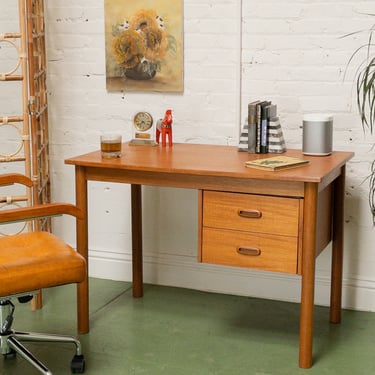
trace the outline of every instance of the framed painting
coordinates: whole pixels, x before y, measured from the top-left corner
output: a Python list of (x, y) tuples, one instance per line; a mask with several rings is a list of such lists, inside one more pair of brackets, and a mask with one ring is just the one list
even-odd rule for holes
[(183, 0), (105, 0), (105, 44), (106, 66), (106, 85), (108, 91), (143, 91), (166, 92), (183, 92)]

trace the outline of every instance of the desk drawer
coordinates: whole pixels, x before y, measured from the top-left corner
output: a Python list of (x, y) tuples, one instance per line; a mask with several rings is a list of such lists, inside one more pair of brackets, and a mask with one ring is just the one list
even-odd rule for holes
[(268, 234), (264, 235), (245, 232), (210, 228), (203, 228), (202, 255), (202, 262), (226, 265), (230, 266), (243, 267), (272, 271), (276, 272), (297, 273), (297, 237), (281, 236)]
[(298, 236), (299, 210), (300, 199), (248, 194), (209, 191), (205, 191), (203, 198), (203, 226), (207, 227), (229, 229), (262, 233), (267, 233), (284, 235), (289, 236)]

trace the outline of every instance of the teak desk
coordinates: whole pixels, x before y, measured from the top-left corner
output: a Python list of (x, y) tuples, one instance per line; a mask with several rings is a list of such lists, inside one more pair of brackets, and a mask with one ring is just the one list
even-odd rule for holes
[[(304, 369), (312, 366), (313, 309), (314, 305), (315, 259), (332, 239), (332, 257), (330, 322), (339, 324), (341, 317), (341, 302), (343, 247), (343, 217), (346, 162), (354, 155), (350, 152), (333, 152), (331, 156), (318, 157), (302, 155), (301, 151), (289, 150), (285, 155), (303, 157), (310, 160), (309, 164), (295, 168), (273, 172), (246, 168), (243, 163), (251, 158), (260, 158), (274, 155), (255, 155), (237, 151), (237, 147), (193, 144), (175, 144), (171, 147), (131, 146), (125, 143), (122, 147), (123, 157), (116, 159), (102, 159), (99, 151), (68, 159), (65, 163), (75, 165), (76, 191), (76, 205), (87, 213), (87, 180), (131, 183), (133, 263), (133, 297), (143, 296), (142, 253), (142, 212), (141, 185), (199, 189), (199, 226), (198, 261), (301, 275), (302, 280), (301, 297), (299, 366)], [(88, 310), (88, 284), (78, 287), (78, 328), (81, 333), (89, 331)], [(88, 228), (87, 219), (79, 221), (77, 231), (78, 251), (88, 258)]]

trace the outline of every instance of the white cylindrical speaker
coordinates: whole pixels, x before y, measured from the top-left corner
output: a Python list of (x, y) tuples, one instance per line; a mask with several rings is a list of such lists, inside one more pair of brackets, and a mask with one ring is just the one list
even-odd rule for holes
[(328, 155), (332, 153), (333, 124), (333, 116), (329, 114), (321, 114), (318, 113), (314, 114), (307, 114), (303, 116), (303, 141), (302, 152), (307, 155), (311, 155), (322, 156)]

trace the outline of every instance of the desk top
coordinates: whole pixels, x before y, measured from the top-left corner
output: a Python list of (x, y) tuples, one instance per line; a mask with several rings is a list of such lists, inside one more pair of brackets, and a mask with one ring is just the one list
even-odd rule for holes
[(64, 160), (68, 164), (96, 169), (113, 170), (127, 172), (125, 171), (149, 172), (180, 175), (224, 177), (242, 179), (271, 180), (301, 182), (313, 182), (320, 183), (332, 173), (336, 174), (339, 169), (349, 160), (353, 157), (354, 153), (336, 151), (327, 156), (306, 156), (299, 150), (289, 150), (283, 155), (308, 159), (310, 163), (299, 167), (275, 171), (267, 171), (244, 167), (247, 160), (276, 156), (278, 154), (250, 154), (246, 152), (238, 152), (237, 147), (218, 145), (176, 143), (171, 147), (130, 145), (126, 142), (122, 146), (122, 157), (115, 159), (102, 159), (100, 151), (93, 152)]

